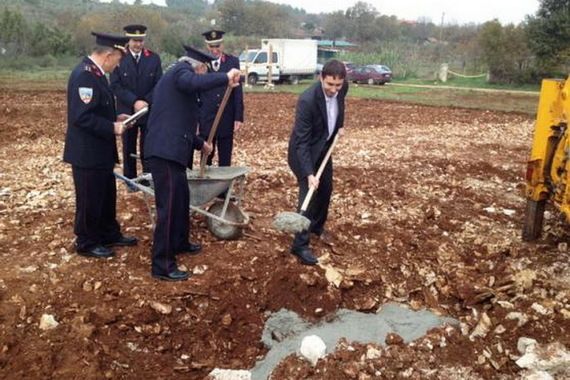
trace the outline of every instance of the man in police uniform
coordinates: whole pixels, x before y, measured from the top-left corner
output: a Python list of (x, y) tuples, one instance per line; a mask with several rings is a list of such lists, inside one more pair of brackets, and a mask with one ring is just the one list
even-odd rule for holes
[(96, 38), (96, 46), (90, 55), (84, 59), (72, 72), (69, 79), (67, 92), (68, 114), (68, 123), (64, 151), (64, 161), (72, 165), (72, 169), (76, 198), (76, 210), (74, 231), (76, 235), (76, 250), (81, 255), (99, 258), (106, 258), (114, 255), (111, 246), (131, 246), (137, 243), (136, 238), (123, 236), (116, 218), (116, 185), (113, 168), (118, 159), (115, 136), (121, 135), (126, 128), (121, 121), (127, 117), (122, 114), (117, 122), (114, 97), (105, 74), (112, 71), (120, 61), (126, 49), (127, 38), (100, 33), (92, 33)]
[[(162, 75), (161, 61), (159, 55), (144, 47), (144, 39), (146, 35), (147, 26), (137, 24), (124, 26), (125, 36), (129, 38), (127, 55), (125, 54), (119, 65), (110, 76), (112, 89), (117, 99), (117, 113), (131, 114), (151, 105), (153, 96), (153, 89)], [(135, 126), (128, 129), (123, 135), (123, 173), (128, 179), (137, 177), (136, 159), (130, 156), (137, 151), (137, 138), (140, 128), (140, 154), (143, 166), (143, 172), (149, 171), (145, 164), (143, 151), (145, 131), (147, 117), (145, 116), (138, 120)]]
[[(214, 151), (208, 158), (207, 164), (211, 166), (216, 146), (218, 151), (218, 166), (231, 166), (231, 162), (233, 146), (233, 136), (234, 132), (238, 132), (243, 125), (244, 116), (243, 93), (241, 86), (234, 89), (225, 108), (219, 123), (214, 140)], [(224, 53), (223, 38), (224, 32), (219, 30), (209, 30), (203, 34), (209, 52), (215, 59), (211, 61), (210, 67), (213, 72), (219, 72), (226, 73), (233, 69), (240, 70), (239, 60), (237, 57), (230, 55)], [(208, 137), (226, 89), (226, 86), (219, 86), (199, 93), (201, 99), (199, 134), (205, 141)]]
[[(157, 219), (152, 250), (152, 276), (163, 280), (172, 281), (186, 280), (189, 276), (188, 272), (177, 270), (175, 254), (197, 254), (201, 249), (201, 245), (189, 242), (189, 218), (190, 194), (186, 174), (186, 168), (191, 157), (195, 146), (194, 141), (198, 119), (198, 110), (197, 93), (212, 88), (230, 86), (235, 87), (239, 85), (240, 72), (234, 68), (227, 73), (211, 73), (200, 75), (195, 72), (192, 61), (203, 60), (203, 56), (194, 50), (187, 48), (188, 55), (168, 69), (155, 88), (154, 101), (148, 122), (144, 149), (150, 168), (154, 184)], [(205, 144), (205, 154), (209, 153), (212, 149)]]

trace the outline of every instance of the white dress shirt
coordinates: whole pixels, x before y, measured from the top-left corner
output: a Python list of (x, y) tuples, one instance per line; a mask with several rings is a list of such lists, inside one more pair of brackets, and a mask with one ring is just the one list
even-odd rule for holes
[(338, 116), (338, 92), (333, 96), (329, 98), (323, 88), (323, 92), (325, 97), (327, 113), (328, 129), (328, 136), (327, 140), (331, 138), (335, 128)]

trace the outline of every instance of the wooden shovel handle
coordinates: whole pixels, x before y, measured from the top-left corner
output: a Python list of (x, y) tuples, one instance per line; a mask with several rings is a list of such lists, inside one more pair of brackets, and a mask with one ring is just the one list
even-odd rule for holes
[[(318, 170), (316, 175), (316, 179), (319, 180), (330, 157), (339, 137), (339, 133), (338, 131), (334, 138)], [(307, 194), (301, 207), (300, 213), (303, 214), (307, 209), (311, 199), (316, 189), (314, 187), (310, 187)]]
[[(226, 89), (221, 103), (219, 107), (211, 129), (207, 141), (207, 143), (211, 145), (215, 136), (218, 126), (227, 103), (233, 89), (229, 84)], [(204, 176), (206, 161), (207, 163), (207, 156), (204, 152), (202, 154), (200, 165), (200, 171), (199, 176), (202, 177)]]

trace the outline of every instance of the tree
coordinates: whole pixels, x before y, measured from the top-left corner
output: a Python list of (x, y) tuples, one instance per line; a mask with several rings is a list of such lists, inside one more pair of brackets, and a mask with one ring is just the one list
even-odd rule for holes
[(0, 17), (0, 42), (10, 51), (16, 54), (24, 52), (26, 47), (26, 43), (29, 32), (29, 26), (21, 13), (17, 11), (10, 11), (9, 9), (5, 9)]
[(247, 14), (246, 4), (244, 0), (224, 0), (219, 3), (217, 7), (219, 14), (221, 26), (226, 32), (231, 32), (239, 35), (244, 34), (245, 28), (246, 12)]
[(340, 39), (345, 36), (347, 20), (343, 11), (338, 11), (326, 15), (324, 23), (324, 32), (326, 37), (332, 40), (336, 40)]
[(528, 29), (528, 35), (530, 47), (536, 56), (539, 66), (545, 70), (551, 70), (561, 63), (568, 62), (570, 55), (570, 0), (541, 0), (539, 8), (535, 16), (527, 17)]
[(378, 36), (375, 21), (378, 14), (377, 10), (371, 4), (359, 1), (352, 7), (347, 9), (346, 16), (348, 25), (347, 26), (349, 37), (359, 42), (368, 42), (376, 40)]

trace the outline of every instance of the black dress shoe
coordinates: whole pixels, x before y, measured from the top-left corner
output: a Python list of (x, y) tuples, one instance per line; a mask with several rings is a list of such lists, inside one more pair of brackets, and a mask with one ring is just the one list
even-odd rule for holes
[(100, 245), (87, 249), (76, 249), (77, 253), (80, 255), (88, 257), (101, 258), (108, 258), (114, 256), (114, 252), (112, 250), (101, 245)]
[(185, 271), (176, 270), (164, 275), (162, 274), (158, 274), (152, 273), (152, 276), (155, 278), (166, 281), (181, 281), (186, 280), (190, 277), (189, 273)]
[(138, 241), (137, 238), (128, 236), (120, 235), (122, 236), (118, 239), (112, 242), (105, 243), (105, 246), (109, 247), (118, 246), (132, 246), (136, 245)]
[(318, 263), (318, 259), (314, 256), (311, 250), (307, 247), (303, 247), (299, 248), (292, 248), (291, 251), (292, 254), (298, 257), (298, 259), (302, 264), (307, 265), (315, 265)]
[(185, 245), (177, 251), (177, 254), (183, 254), (196, 255), (202, 250), (202, 246), (201, 244), (189, 242), (189, 243)]

